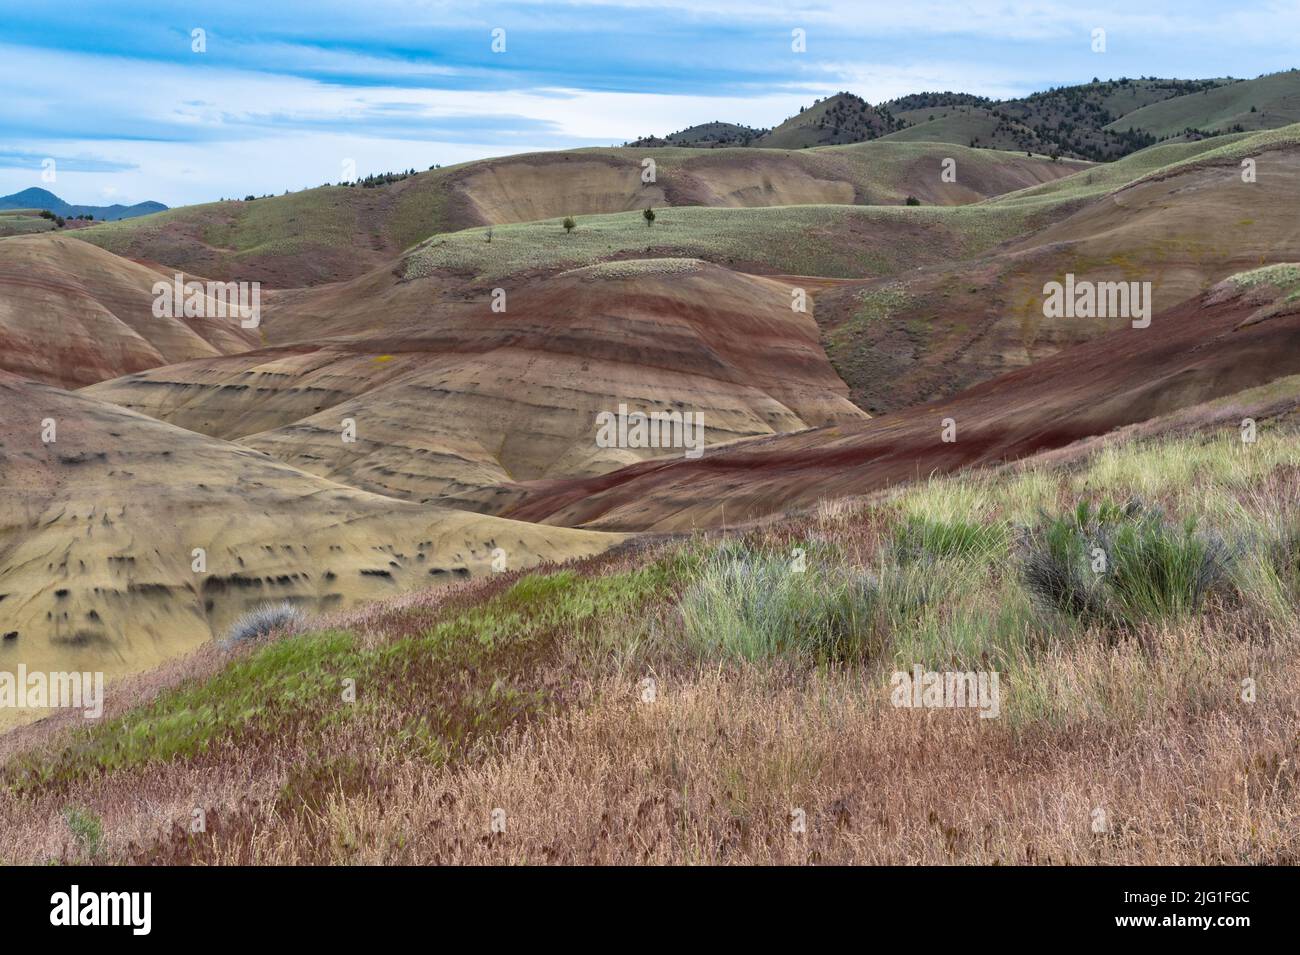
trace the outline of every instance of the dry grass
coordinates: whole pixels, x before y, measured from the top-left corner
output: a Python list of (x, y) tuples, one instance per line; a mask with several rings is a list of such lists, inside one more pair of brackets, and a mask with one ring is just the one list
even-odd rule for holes
[[(325, 743), (331, 757), (291, 752), (238, 772), (235, 750), (203, 767), (168, 766), (161, 774), (131, 773), (91, 783), (80, 800), (101, 810), (110, 853), (137, 861), (282, 864), (439, 863), (648, 863), (1295, 864), (1300, 858), (1296, 726), (1300, 666), (1291, 660), (1275, 672), (1259, 702), (1240, 703), (1233, 685), (1220, 685), (1214, 706), (1153, 713), (1130, 728), (1090, 722), (1066, 731), (1020, 733), (965, 712), (893, 710), (882, 691), (843, 676), (775, 674), (740, 668), (661, 678), (655, 703), (642, 703), (637, 682), (607, 679), (561, 716), (505, 735), (478, 759), (447, 768), (389, 755), (381, 741), (340, 733)], [(31, 812), (10, 834), (24, 836), (22, 859), (76, 858), (72, 839), (57, 813)], [(1084, 678), (1125, 666), (1094, 648), (1062, 663)], [(208, 806), (207, 839), (188, 834), (193, 806)], [(792, 833), (792, 809), (806, 812), (807, 833)], [(491, 832), (493, 809), (505, 810), (505, 833)], [(1092, 831), (1097, 808), (1105, 812), (1105, 831)]]
[[(814, 678), (792, 685), (741, 671), (666, 682), (656, 704), (641, 704), (630, 686), (607, 686), (598, 704), (521, 735), (484, 763), (453, 774), (413, 817), (438, 818), (437, 801), (454, 806), (445, 833), (427, 834), (423, 856), (451, 861), (556, 861), (582, 863), (1125, 863), (1296, 862), (1297, 856), (1295, 697), (1284, 707), (1225, 705), (1210, 722), (1163, 714), (1124, 739), (1102, 727), (1022, 738), (963, 713), (896, 710), (851, 681)], [(511, 824), (499, 844), (481, 842), (492, 806), (506, 808)], [(792, 833), (791, 810), (806, 811), (807, 834)], [(1101, 807), (1108, 816), (1107, 832), (1092, 832), (1093, 809)]]
[[(823, 505), (804, 518), (751, 532), (732, 544), (781, 555), (806, 546), (811, 574), (822, 560), (931, 577), (933, 601), (899, 622), (888, 648), (869, 661), (841, 666), (780, 653), (747, 663), (708, 653), (688, 638), (677, 604), (716, 541), (628, 550), (586, 562), (566, 577), (493, 579), (429, 597), (410, 596), (329, 621), (352, 636), (339, 655), (388, 681), (378, 696), (346, 718), (309, 698), (299, 714), (241, 723), (191, 753), (98, 771), (64, 761), (72, 730), (32, 728), (21, 747), (9, 741), (0, 799), (0, 859), (17, 862), (90, 861), (67, 819), (74, 806), (83, 829), (103, 823), (97, 861), (220, 864), (582, 863), (1295, 864), (1300, 861), (1300, 627), (1252, 591), (1212, 602), (1196, 613), (1113, 634), (1044, 617), (1018, 595), (1011, 547), (956, 548), (933, 563), (888, 564), (902, 529), (919, 515), (944, 525), (916, 546), (947, 548), (962, 520), (1000, 526), (1088, 495), (1114, 497), (1139, 487), (1178, 517), (1197, 500), (1184, 483), (1191, 475), (1209, 512), (1257, 529), (1296, 510), (1297, 472), (1273, 441), (1296, 445), (1296, 436), (1268, 430), (1251, 457), (1226, 457), (1230, 445), (1196, 437), (1105, 452), (1064, 471), (1022, 470), (995, 480), (973, 475), (919, 485), (889, 499)], [(987, 666), (1002, 673), (1001, 719), (980, 719), (975, 709), (910, 709), (891, 706), (889, 674), (914, 662), (933, 668)], [(230, 661), (212, 654), (158, 682), (201, 692), (230, 671)], [(75, 769), (37, 782), (15, 770), (42, 761)], [(169, 698), (156, 685), (139, 689), (139, 701)], [(195, 808), (203, 810), (205, 831), (192, 832)], [(431, 721), (423, 735), (411, 733), (416, 716)], [(504, 811), (504, 832), (492, 831), (497, 809)]]

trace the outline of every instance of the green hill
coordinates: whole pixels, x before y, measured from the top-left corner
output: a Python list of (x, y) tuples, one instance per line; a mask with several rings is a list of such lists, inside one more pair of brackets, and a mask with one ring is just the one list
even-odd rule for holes
[(1187, 80), (1155, 77), (1109, 79), (1055, 88), (1014, 99), (996, 101), (970, 93), (930, 92), (911, 94), (874, 106), (852, 93), (842, 92), (817, 102), (769, 131), (717, 121), (690, 127), (662, 138), (650, 137), (627, 144), (636, 147), (736, 145), (792, 149), (862, 142), (882, 138), (911, 142), (932, 142), (1105, 161), (1116, 159), (1171, 138), (1197, 139), (1222, 133), (1277, 128), (1300, 120), (1300, 70), (1245, 81), (1229, 77)]
[[(913, 195), (929, 206), (966, 204), (1069, 174), (1067, 166), (986, 150), (957, 150), (920, 143), (871, 143), (798, 150), (723, 148), (607, 148), (515, 155), (426, 171), (374, 188), (327, 186), (275, 197), (194, 205), (123, 222), (104, 223), (77, 235), (118, 255), (165, 264), (214, 279), (256, 279), (274, 288), (297, 287), (356, 277), (391, 262), (422, 239), (467, 228), (576, 216), (633, 212), (641, 226), (634, 239), (642, 244), (664, 234), (669, 226), (647, 230), (638, 213), (646, 207), (717, 206), (729, 208), (810, 205), (899, 205)], [(956, 156), (964, 169), (959, 183), (942, 183), (936, 172), (942, 157)], [(656, 182), (642, 182), (643, 161), (656, 162)]]
[(644, 147), (674, 146), (704, 148), (724, 146), (748, 146), (768, 131), (732, 123), (716, 121), (689, 127), (664, 137), (648, 136), (630, 143), (629, 146)]
[(973, 106), (919, 108), (894, 114), (901, 120), (912, 124), (881, 138), (888, 141), (950, 143), (979, 148), (1031, 152), (1048, 156), (1058, 150), (1055, 144), (1042, 138), (1030, 128), (1021, 123), (1003, 118), (987, 107)]
[(1109, 131), (1135, 129), (1159, 138), (1173, 137), (1190, 130), (1221, 132), (1236, 132), (1275, 128), (1300, 121), (1300, 69), (1253, 79), (1237, 81), (1143, 106), (1127, 113), (1104, 127)]
[(757, 139), (753, 144), (761, 147), (791, 149), (862, 142), (880, 137), (898, 128), (900, 124), (886, 109), (873, 107), (862, 98), (850, 93), (843, 92), (816, 102)]

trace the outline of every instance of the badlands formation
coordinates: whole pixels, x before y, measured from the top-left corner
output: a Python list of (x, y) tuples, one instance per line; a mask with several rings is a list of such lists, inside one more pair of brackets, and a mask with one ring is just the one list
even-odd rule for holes
[[(732, 526), (939, 472), (1008, 462), (1172, 413), (1206, 414), (1241, 390), (1300, 372), (1295, 262), (1300, 261), (1300, 126), (1154, 146), (1104, 165), (900, 138), (802, 149), (636, 147), (518, 156), (421, 173), (379, 189), (327, 187), (279, 197), (174, 209), (137, 219), (0, 239), (0, 668), (100, 669), (114, 680), (223, 637), (240, 613), (277, 599), (317, 614), (468, 577), (602, 553), (640, 534)], [(156, 317), (155, 285), (183, 279), (261, 282), (261, 320)], [(1044, 286), (1070, 277), (1149, 289), (1149, 325), (1135, 328), (1128, 315), (1053, 318), (1043, 310)], [(597, 421), (617, 409), (700, 416), (704, 453), (597, 441)], [(950, 420), (962, 439), (942, 439)]]

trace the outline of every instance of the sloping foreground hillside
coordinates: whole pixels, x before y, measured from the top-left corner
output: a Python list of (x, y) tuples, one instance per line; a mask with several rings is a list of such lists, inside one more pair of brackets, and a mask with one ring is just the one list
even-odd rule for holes
[(497, 494), (498, 512), (523, 520), (624, 530), (663, 530), (742, 523), (828, 498), (871, 491), (906, 480), (1019, 457), (1300, 372), (1300, 266), (1281, 265), (1229, 279), (1209, 293), (1153, 317), (1148, 328), (1122, 328), (942, 400), (864, 422), (748, 442), (708, 453), (699, 460), (644, 463), (594, 478), (536, 483), (516, 489), (516, 500)]
[[(269, 600), (286, 600), (311, 611), (334, 608), (460, 578), (490, 574), (497, 569), (596, 553), (619, 541), (619, 537), (542, 528), (383, 498), (314, 477), (244, 447), (208, 438), (87, 397), (0, 373), (0, 487), (0, 618), (5, 636), (0, 644), (0, 670), (13, 672), (19, 662), (33, 671), (90, 670), (113, 676), (147, 669), (224, 634), (238, 615)], [(203, 549), (203, 566), (196, 565), (195, 548)]]
[[(69, 714), (0, 738), (0, 860), (17, 862), (258, 863), (629, 863), (1296, 864), (1297, 721), (1300, 717), (1300, 488), (1296, 482), (1298, 377), (1048, 462), (920, 484), (874, 502), (829, 504), (813, 516), (722, 542), (709, 537), (392, 600), (322, 622), (313, 630), (226, 652), (211, 647), (119, 689), (98, 724)], [(1235, 418), (1258, 420), (1254, 443), (1243, 443)], [(1088, 569), (1099, 541), (1110, 559), (1104, 575)], [(900, 692), (918, 670), (930, 693)], [(971, 692), (944, 689), (958, 672)]]

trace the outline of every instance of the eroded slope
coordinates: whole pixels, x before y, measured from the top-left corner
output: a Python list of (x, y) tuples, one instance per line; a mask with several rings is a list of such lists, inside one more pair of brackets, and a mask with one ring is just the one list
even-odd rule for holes
[[(492, 571), (494, 555), (499, 566), (520, 567), (599, 552), (617, 542), (617, 537), (539, 527), (384, 498), (317, 478), (244, 447), (193, 433), (82, 395), (0, 373), (0, 576), (0, 668), (11, 671), (20, 663), (37, 671), (91, 670), (113, 675), (143, 670), (223, 633), (237, 615), (266, 601), (288, 600), (311, 611), (324, 610)], [(55, 421), (54, 442), (42, 441), (45, 418)], [(196, 547), (204, 551), (205, 569), (196, 570)]]

